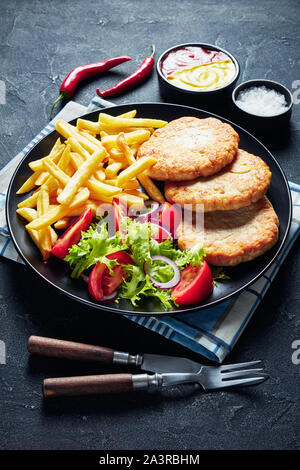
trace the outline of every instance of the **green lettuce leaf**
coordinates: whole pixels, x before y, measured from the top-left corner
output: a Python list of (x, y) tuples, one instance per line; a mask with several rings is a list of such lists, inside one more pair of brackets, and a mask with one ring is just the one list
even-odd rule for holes
[(197, 245), (190, 250), (181, 250), (174, 247), (173, 243), (169, 240), (159, 243), (154, 240), (151, 240), (151, 256), (156, 255), (166, 256), (175, 262), (180, 268), (185, 268), (188, 264), (197, 265), (201, 265), (204, 257), (205, 257), (205, 251), (202, 245)]
[(230, 276), (227, 275), (222, 267), (217, 267), (212, 270), (213, 282), (214, 286), (216, 286), (218, 281), (220, 281), (230, 279)]
[(143, 269), (138, 266), (126, 266), (126, 271), (130, 276), (129, 280), (125, 280), (120, 287), (119, 293), (120, 297), (125, 298), (130, 300), (133, 306), (137, 306), (140, 301), (143, 297), (152, 297), (156, 298), (167, 308), (172, 308), (173, 304), (171, 297), (171, 289), (166, 290), (157, 288), (152, 284), (148, 275), (144, 273)]
[(93, 224), (86, 232), (82, 232), (82, 237), (78, 244), (73, 245), (65, 259), (69, 264), (72, 270), (71, 277), (74, 278), (79, 278), (82, 272), (99, 262), (105, 263), (112, 273), (112, 267), (116, 264), (116, 260), (110, 260), (105, 256), (118, 251), (125, 250), (129, 247), (124, 243), (122, 242), (118, 231), (113, 237), (108, 237), (108, 234), (106, 224)]

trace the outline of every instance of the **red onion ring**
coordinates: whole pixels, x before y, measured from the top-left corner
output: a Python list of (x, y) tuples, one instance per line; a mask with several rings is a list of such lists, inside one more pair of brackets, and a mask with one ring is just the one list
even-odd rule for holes
[(159, 282), (154, 279), (150, 274), (150, 268), (149, 264), (145, 262), (144, 265), (144, 270), (146, 274), (148, 274), (149, 277), (154, 286), (155, 286), (162, 289), (169, 289), (175, 286), (179, 283), (180, 279), (180, 271), (176, 263), (167, 257), (159, 255), (155, 255), (150, 258), (153, 260), (159, 260), (164, 262), (168, 264), (173, 268), (174, 274), (173, 278), (169, 281), (165, 283)]
[[(154, 221), (150, 223), (151, 224), (158, 227), (158, 231), (160, 230), (163, 235), (162, 238), (159, 242), (167, 240), (169, 237), (170, 241), (173, 241), (173, 237), (171, 233), (161, 225), (158, 223)], [(154, 237), (151, 238), (155, 238), (155, 235)]]
[(109, 301), (113, 300), (117, 297), (118, 293), (116, 289), (115, 291), (114, 291), (110, 294), (106, 296), (103, 297), (102, 301)]
[(87, 284), (88, 284), (89, 280), (89, 276), (83, 273), (81, 273), (79, 277), (81, 280)]

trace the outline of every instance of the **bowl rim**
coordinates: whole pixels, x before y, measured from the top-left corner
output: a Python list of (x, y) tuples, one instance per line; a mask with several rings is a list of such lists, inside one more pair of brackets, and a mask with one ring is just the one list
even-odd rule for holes
[[(285, 86), (278, 82), (271, 80), (260, 78), (262, 79), (253, 79), (245, 81), (236, 86), (232, 93), (232, 100), (235, 106), (241, 111), (250, 117), (254, 117), (266, 120), (283, 116), (289, 113), (292, 108), (294, 103), (293, 96), (290, 90)], [(268, 116), (263, 116), (248, 112), (239, 106), (236, 101), (238, 93), (239, 93), (242, 86), (248, 85), (244, 88), (250, 88), (252, 83), (253, 84), (261, 81), (261, 85), (266, 84), (271, 86), (268, 87), (274, 89), (274, 84), (285, 91), (289, 95), (290, 99), (290, 103), (285, 111), (280, 113)]]
[[(240, 73), (240, 66), (238, 60), (230, 53), (226, 50), (218, 46), (212, 44), (196, 42), (189, 42), (187, 43), (179, 44), (171, 47), (163, 52), (157, 60), (156, 69), (159, 78), (163, 80), (165, 84), (177, 90), (177, 91), (194, 95), (205, 94), (211, 94), (216, 93), (222, 91), (231, 86), (236, 82), (239, 77)], [(162, 62), (166, 55), (170, 53), (171, 51), (182, 48), (189, 46), (196, 46), (210, 49), (215, 50), (222, 52), (229, 57), (234, 64), (236, 72), (230, 82), (219, 88), (211, 90), (200, 90), (198, 91), (190, 90), (180, 87), (169, 82), (162, 72), (161, 67)]]

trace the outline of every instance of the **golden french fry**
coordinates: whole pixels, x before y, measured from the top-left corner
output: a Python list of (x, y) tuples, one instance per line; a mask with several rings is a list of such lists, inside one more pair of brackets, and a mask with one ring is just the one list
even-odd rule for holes
[[(136, 116), (137, 112), (137, 110), (132, 110), (117, 116), (119, 118), (134, 118)], [(99, 120), (99, 115), (98, 118)], [(101, 114), (100, 112), (99, 114)]]
[(50, 158), (53, 162), (57, 163), (64, 150), (65, 146), (63, 144), (56, 148), (57, 149), (53, 152), (51, 151), (46, 157), (30, 162), (29, 163), (29, 167), (35, 172), (39, 171), (39, 172), (43, 171), (43, 162), (46, 158)]
[(31, 229), (27, 225), (25, 228), (33, 241), (36, 245), (40, 251), (43, 257), (43, 259), (45, 259), (49, 258), (50, 254), (50, 253), (45, 251), (40, 241), (39, 232), (39, 231)]
[(102, 142), (103, 137), (107, 136), (110, 134), (108, 132), (104, 131), (100, 131), (101, 144)]
[(71, 163), (65, 168), (64, 172), (70, 177), (72, 177), (75, 172), (75, 171)]
[[(76, 171), (81, 166), (84, 161), (83, 157), (80, 155), (74, 152), (72, 152), (71, 155), (71, 160), (72, 164)], [(100, 182), (104, 181), (106, 178), (106, 176), (104, 171), (102, 168), (98, 168), (95, 172), (94, 175)]]
[[(15, 211), (27, 221), (30, 222), (36, 218), (37, 218), (37, 212), (35, 209), (31, 208), (21, 208)], [(57, 239), (57, 235), (55, 231), (51, 226), (50, 228), (52, 245), (54, 244)], [(39, 232), (35, 230), (34, 231), (34, 239), (38, 241), (38, 247), (40, 247)], [(40, 249), (42, 253), (43, 254), (42, 246)]]
[(138, 197), (134, 195), (128, 194), (123, 192), (123, 193), (120, 194), (115, 196), (115, 197), (129, 206), (134, 205), (141, 208), (144, 207), (144, 199), (140, 197)]
[(46, 213), (49, 208), (49, 196), (47, 192), (43, 189), (40, 190), (38, 194), (37, 205), (37, 215), (38, 217)]
[[(40, 242), (39, 231), (31, 229), (26, 226), (25, 228), (32, 239), (33, 241), (39, 249), (43, 257), (43, 259), (48, 259), (50, 255), (49, 251), (45, 251), (41, 243)], [(51, 233), (51, 241), (52, 247), (56, 241), (58, 237), (55, 231), (52, 227), (50, 227)]]
[(159, 128), (164, 127), (167, 123), (167, 121), (159, 120), (155, 119), (133, 118), (134, 119), (128, 118), (120, 118), (106, 114), (107, 113), (100, 113), (99, 118), (99, 122), (104, 124), (108, 126), (113, 129), (114, 128), (137, 127), (141, 127), (145, 128), (146, 127)]
[[(150, 132), (142, 129), (124, 134), (125, 135), (125, 139), (127, 144), (130, 145), (138, 143), (142, 143), (149, 139), (150, 135)], [(109, 149), (113, 147), (117, 147), (117, 141), (118, 135), (107, 135), (103, 137), (102, 138), (101, 142), (106, 149)]]
[(125, 126), (119, 127), (112, 127), (108, 126), (103, 123), (99, 123), (99, 127), (101, 124), (101, 127), (99, 133), (101, 139), (104, 135), (115, 135), (121, 132), (127, 133), (143, 129), (148, 131), (152, 134), (155, 130), (153, 128), (135, 127), (134, 126), (128, 127), (123, 127)]
[(140, 144), (134, 144), (130, 146), (130, 151), (131, 149), (132, 154), (134, 157), (135, 158), (137, 154), (140, 147)]
[(49, 155), (51, 156), (53, 154), (57, 151), (60, 146), (61, 148), (61, 145), (63, 145), (59, 136), (51, 150)]
[(125, 156), (124, 153), (119, 151), (115, 148), (112, 148), (108, 150), (110, 156), (113, 160), (122, 162), (123, 163), (127, 161)]
[(62, 120), (58, 120), (56, 123), (56, 130), (67, 139), (71, 137), (76, 138), (77, 140), (84, 149), (91, 154), (101, 147), (101, 142), (96, 139), (95, 138), (93, 143), (89, 138), (88, 138), (82, 135), (78, 132), (77, 128), (66, 122)]
[(37, 213), (36, 209), (32, 208), (26, 208), (25, 207), (17, 209), (17, 213), (24, 218), (29, 222), (30, 222), (36, 218), (37, 217)]
[(143, 157), (136, 161), (130, 166), (119, 174), (117, 180), (117, 184), (118, 186), (122, 186), (126, 183), (125, 182), (135, 177), (149, 168), (156, 163), (156, 159), (151, 157)]
[(150, 132), (151, 135), (154, 131), (154, 128), (152, 127), (121, 127), (123, 128), (118, 128), (118, 132), (122, 132), (126, 133), (135, 131), (140, 130), (142, 129)]
[(84, 119), (78, 118), (77, 121), (77, 128), (80, 130), (85, 129), (93, 132), (97, 134), (99, 134), (99, 133), (101, 129), (101, 124), (100, 124), (97, 122), (89, 121)]
[(108, 196), (116, 194), (122, 192), (122, 188), (115, 186), (109, 185), (101, 182), (92, 177), (88, 180), (86, 184), (89, 189), (95, 194), (97, 195), (97, 199), (101, 199), (103, 195), (104, 196)]
[(164, 203), (165, 199), (163, 195), (152, 180), (151, 179), (146, 173), (140, 173), (142, 174), (138, 175), (138, 179), (145, 190), (152, 200), (156, 201), (160, 203)]
[[(70, 144), (73, 151), (71, 156), (71, 160), (73, 165), (77, 171), (84, 161), (89, 159), (90, 155), (78, 142), (75, 138), (69, 138), (68, 141)], [(95, 172), (95, 177), (100, 181), (104, 181), (105, 179), (105, 173), (103, 169), (101, 168), (97, 168)]]
[(123, 191), (127, 194), (130, 194), (141, 198), (145, 200), (148, 200), (149, 198), (149, 196), (141, 191), (139, 190), (134, 189), (130, 190), (131, 189), (126, 189)]
[(41, 186), (43, 184), (48, 180), (49, 174), (47, 171), (45, 171), (41, 173), (40, 174), (36, 180), (36, 184), (37, 186)]
[(79, 130), (79, 133), (87, 137), (97, 138), (96, 139), (99, 143), (99, 138), (98, 140), (97, 135), (96, 133), (92, 131), (87, 129), (82, 129), (84, 130)]
[(122, 168), (124, 168), (124, 165), (121, 163), (123, 162), (112, 162), (114, 163), (110, 163), (105, 169), (105, 172), (106, 178), (111, 179), (115, 177)]
[(66, 179), (65, 177), (66, 173), (64, 173), (68, 167), (71, 159), (71, 145), (67, 144), (63, 152), (63, 153), (58, 162), (57, 165), (51, 160), (47, 157), (44, 161), (44, 167), (46, 167), (51, 176), (47, 182), (47, 184), (51, 183), (53, 178), (57, 179), (62, 185), (66, 185), (67, 184)]
[(57, 199), (59, 203), (64, 204), (69, 204), (81, 186), (83, 186), (98, 167), (99, 163), (103, 161), (106, 157), (106, 151), (102, 147), (95, 151), (78, 169), (74, 175), (70, 179), (66, 185), (64, 189)]
[(57, 164), (58, 168), (59, 168), (64, 171), (68, 166), (70, 161), (71, 155), (71, 145), (69, 144), (67, 144), (64, 150), (62, 155), (59, 160)]
[(112, 203), (114, 198), (118, 197), (121, 193), (119, 193), (115, 195), (101, 195), (101, 197), (96, 193), (95, 193), (92, 191), (90, 191), (90, 195), (91, 199), (95, 201), (98, 205), (102, 203)]
[(71, 209), (69, 213), (68, 212), (68, 217), (80, 216), (80, 215), (88, 209), (91, 208), (94, 216), (96, 213), (96, 211), (99, 204), (99, 200), (96, 201), (89, 199), (84, 204), (75, 208)]
[(105, 172), (104, 169), (100, 168), (96, 170), (94, 174), (97, 179), (101, 182), (103, 182), (106, 178)]
[(16, 194), (22, 194), (32, 190), (36, 185), (36, 181), (39, 177), (41, 173), (37, 172), (35, 173), (33, 173), (24, 183), (19, 189)]
[(127, 160), (129, 165), (133, 164), (136, 161), (134, 157), (133, 152), (129, 146), (126, 140), (124, 132), (121, 132), (117, 137), (117, 145)]
[(125, 188), (124, 189), (132, 190), (137, 189), (137, 190), (140, 189), (140, 185), (137, 179), (135, 178), (132, 179), (125, 182), (127, 183), (123, 186), (124, 185), (120, 186)]
[[(139, 189), (140, 187), (138, 180), (135, 177), (134, 179), (127, 181), (126, 182), (120, 189), (124, 189), (128, 190)], [(105, 183), (108, 184), (115, 186), (117, 185), (117, 179), (115, 178), (113, 179), (107, 179), (106, 178)]]
[(84, 161), (84, 158), (79, 154), (75, 152), (71, 152), (70, 159), (71, 157), (71, 162), (75, 170), (77, 170), (81, 165)]
[[(147, 174), (144, 172), (139, 174), (137, 178), (142, 185), (145, 190), (150, 197), (152, 199), (160, 203), (164, 203), (165, 199), (163, 195)], [(118, 137), (117, 142), (119, 147), (127, 158), (129, 164), (133, 164), (136, 160), (135, 159), (131, 148), (127, 145), (124, 134), (120, 133)]]
[[(137, 112), (136, 110), (133, 110), (122, 114), (117, 117), (121, 118), (133, 118), (135, 117)], [(99, 112), (98, 120), (99, 120), (101, 112), (100, 114)]]
[(38, 191), (33, 194), (18, 204), (17, 208), (32, 208), (36, 207), (38, 194), (40, 190), (40, 188), (38, 188)]
[(36, 230), (52, 224), (63, 217), (68, 216), (71, 210), (82, 205), (86, 202), (89, 197), (90, 193), (88, 188), (82, 188), (74, 198), (70, 205), (60, 205), (50, 210), (45, 214), (29, 223), (26, 227)]
[(58, 230), (64, 229), (67, 228), (70, 223), (70, 217), (66, 217), (59, 220), (54, 224), (54, 228)]
[[(50, 175), (49, 177), (43, 185), (43, 189), (47, 190), (51, 194), (58, 186), (59, 177), (57, 179), (57, 172), (60, 170), (64, 172), (69, 176), (72, 176), (74, 172), (72, 171), (68, 175), (67, 170), (70, 160), (70, 145), (68, 144), (65, 148), (56, 166), (54, 162), (48, 158), (44, 159), (43, 165), (46, 161), (46, 167), (48, 163), (48, 168), (51, 168)], [(64, 182), (60, 183), (64, 185)], [(62, 178), (64, 178), (63, 176), (62, 174)], [(61, 172), (58, 173), (61, 174)]]
[(82, 156), (85, 160), (89, 158), (90, 154), (88, 151), (83, 148), (83, 147), (75, 137), (70, 137), (67, 141), (71, 146), (71, 150), (76, 153)]
[(95, 133), (93, 136), (90, 132), (91, 131), (78, 131), (80, 135), (81, 135), (94, 144), (95, 144), (98, 148), (100, 143), (101, 144), (100, 140), (99, 140), (95, 137)]
[(59, 168), (58, 167), (53, 161), (46, 159), (43, 163), (45, 169), (56, 179), (64, 186), (66, 186), (70, 180), (70, 177)]
[[(42, 229), (38, 231), (40, 245), (42, 248), (42, 254), (44, 259), (49, 259), (50, 253), (52, 246), (52, 240), (50, 228), (51, 227), (47, 226)], [(40, 217), (47, 213), (49, 206), (49, 194), (45, 189), (41, 189), (38, 195), (37, 204), (37, 217)]]
[(53, 246), (56, 241), (58, 237), (58, 236), (55, 230), (51, 227), (50, 228), (51, 236), (51, 240), (52, 246), (53, 248)]

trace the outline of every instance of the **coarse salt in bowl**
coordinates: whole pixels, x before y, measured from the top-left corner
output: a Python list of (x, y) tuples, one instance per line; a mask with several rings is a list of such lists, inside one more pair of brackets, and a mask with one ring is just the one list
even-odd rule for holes
[(262, 80), (251, 80), (243, 83), (236, 87), (232, 94), (232, 98), (235, 105), (246, 122), (263, 130), (269, 128), (273, 128), (276, 126), (286, 124), (290, 119), (293, 102), (292, 94), (288, 89), (279, 83), (268, 80), (260, 79)]
[(265, 86), (254, 86), (247, 89), (241, 91), (238, 95), (236, 99), (236, 103), (240, 108), (249, 113), (259, 116), (266, 116), (268, 117), (277, 115), (287, 111), (288, 107), (285, 97), (283, 94), (273, 89), (268, 88)]

